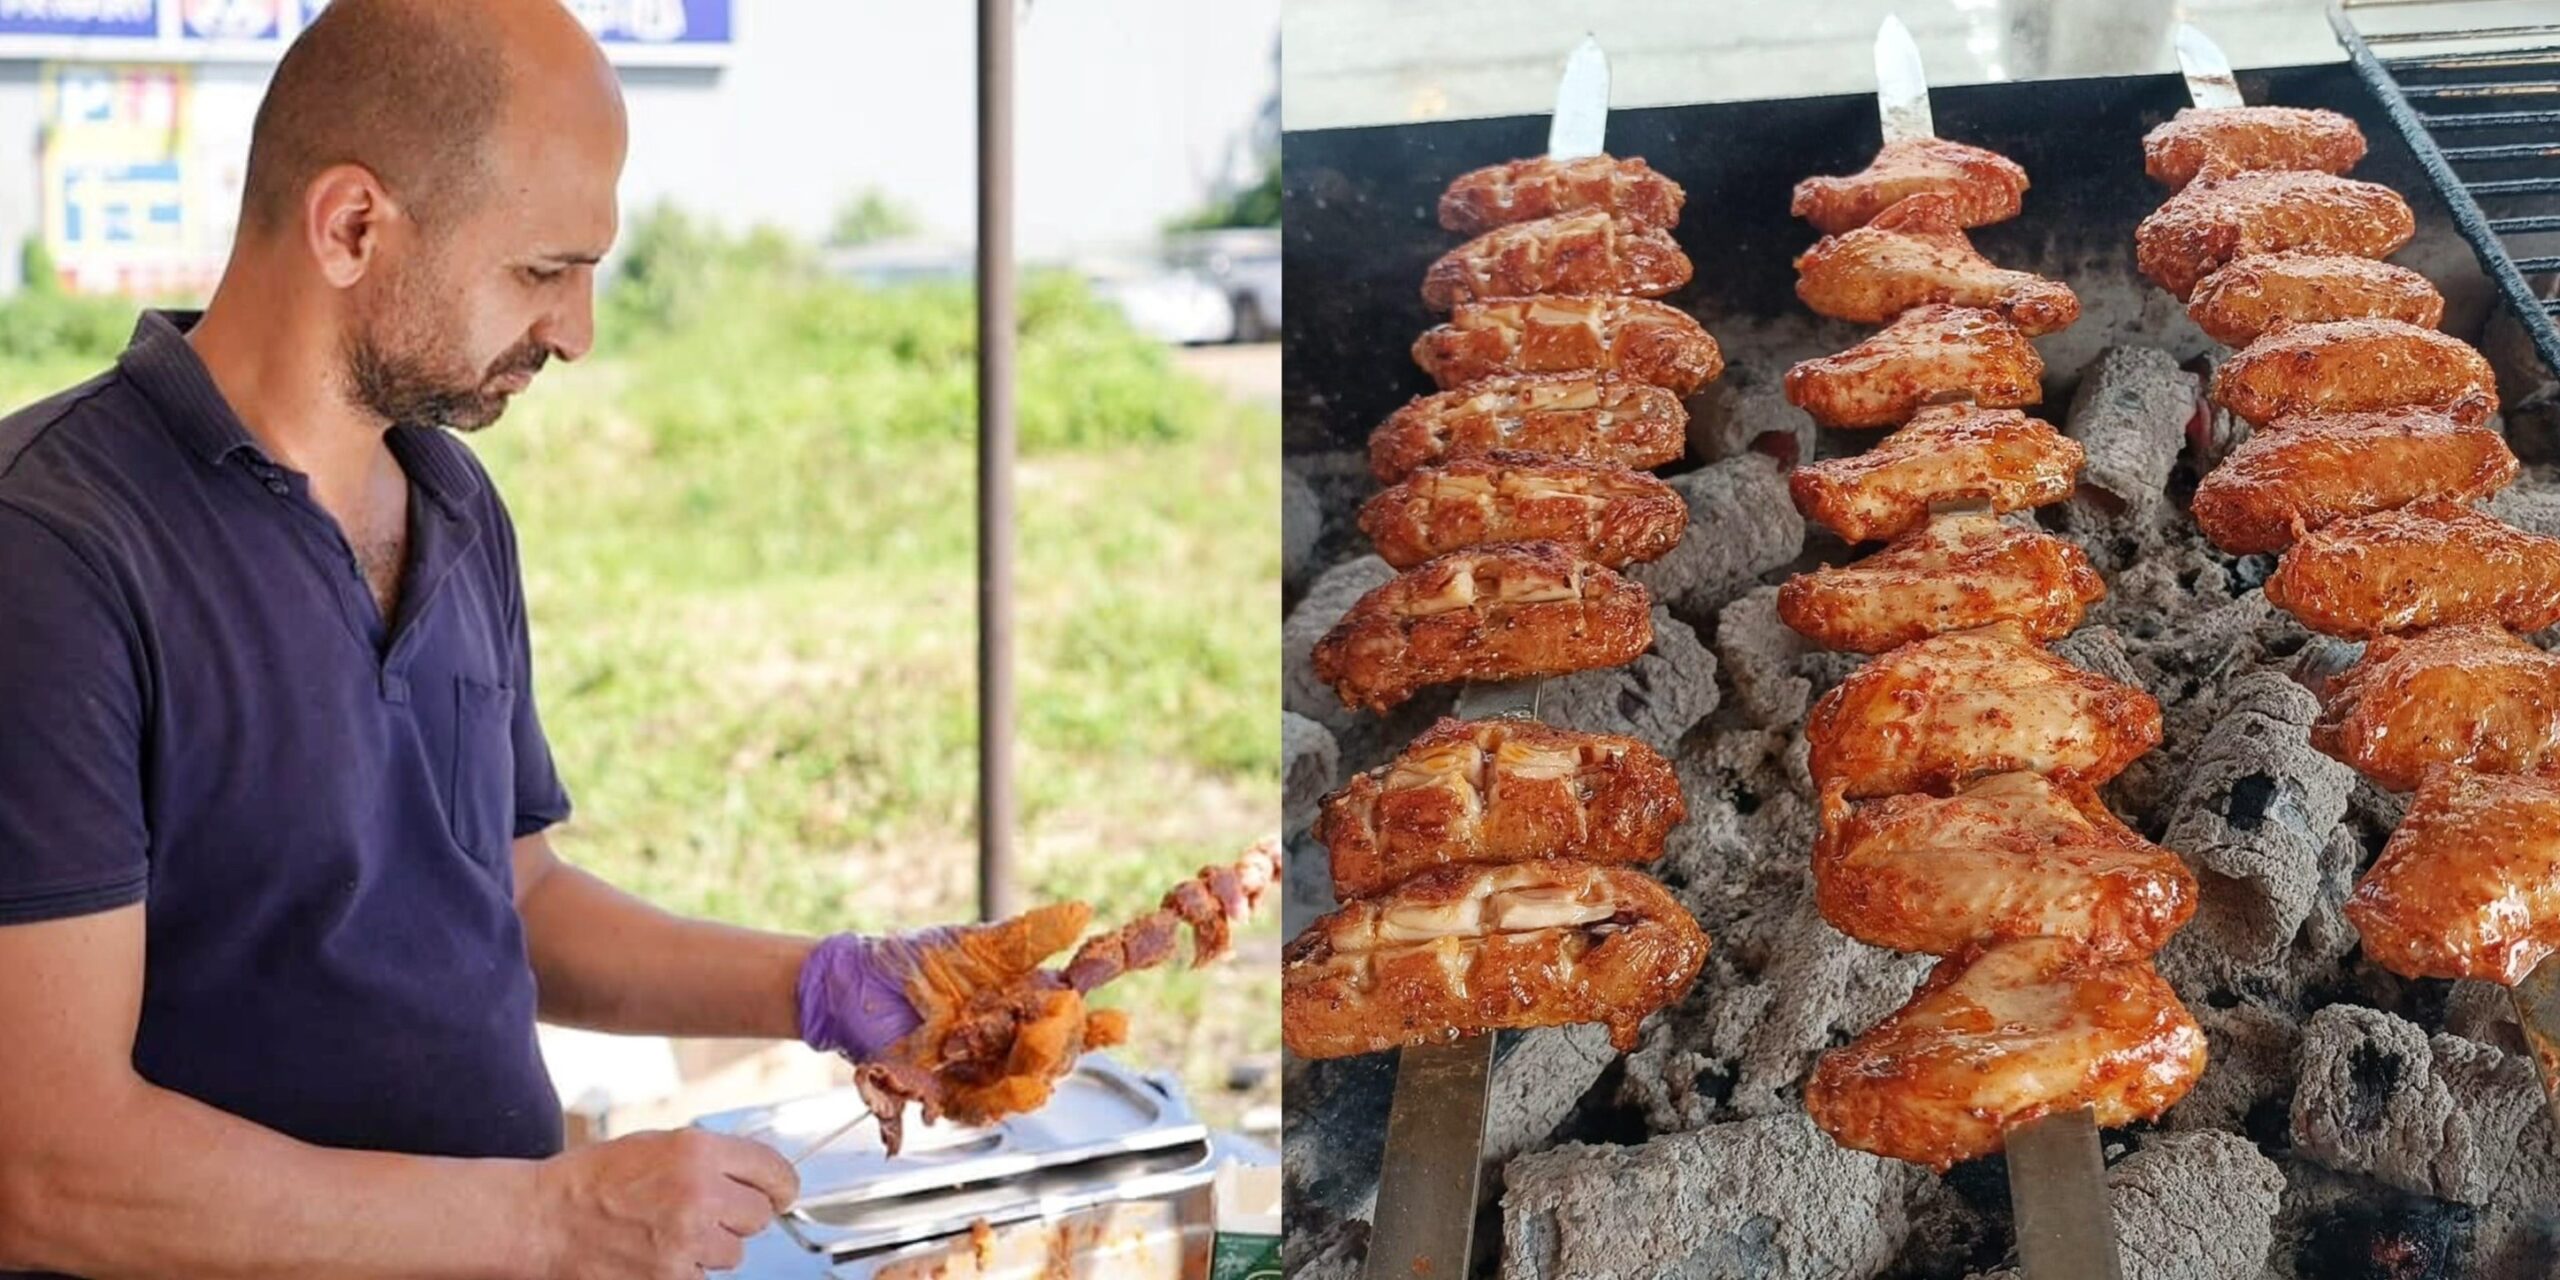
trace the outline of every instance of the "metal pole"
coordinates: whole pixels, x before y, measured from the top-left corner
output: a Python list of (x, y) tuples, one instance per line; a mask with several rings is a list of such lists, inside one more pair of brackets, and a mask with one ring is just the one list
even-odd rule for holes
[(1013, 254), (1012, 101), (1016, 0), (979, 0), (979, 146), (977, 278), (979, 338), (978, 424), (979, 670), (979, 895), (982, 920), (1011, 915), (1018, 907), (1010, 856), (1015, 813), (1010, 766), (1013, 739), (1012, 616), (1015, 283)]

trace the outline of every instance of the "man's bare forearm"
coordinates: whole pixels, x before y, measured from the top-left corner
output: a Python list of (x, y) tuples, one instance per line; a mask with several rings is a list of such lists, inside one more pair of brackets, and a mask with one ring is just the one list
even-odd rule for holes
[(24, 1268), (69, 1272), (99, 1280), (152, 1277), (261, 1278), (287, 1275), (422, 1280), (432, 1277), (535, 1277), (545, 1273), (550, 1245), (543, 1227), (534, 1161), (449, 1159), (329, 1149), (305, 1144), (178, 1094), (135, 1080), (84, 1087), (51, 1106), (22, 1111), (0, 1153), (0, 1271)]
[(618, 1033), (798, 1039), (796, 979), (816, 940), (674, 916), (567, 864), (554, 863), (523, 894), (518, 906), (537, 978), (540, 1016), (547, 1021)]

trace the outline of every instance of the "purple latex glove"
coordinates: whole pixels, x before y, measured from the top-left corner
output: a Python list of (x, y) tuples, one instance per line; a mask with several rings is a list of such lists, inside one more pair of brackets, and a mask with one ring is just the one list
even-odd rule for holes
[(920, 935), (884, 938), (843, 932), (823, 939), (805, 961), (797, 982), (798, 1021), (802, 1040), (815, 1049), (840, 1053), (857, 1062), (875, 1059), (921, 1023), (921, 1018), (904, 993), (905, 980), (914, 971), (913, 956)]

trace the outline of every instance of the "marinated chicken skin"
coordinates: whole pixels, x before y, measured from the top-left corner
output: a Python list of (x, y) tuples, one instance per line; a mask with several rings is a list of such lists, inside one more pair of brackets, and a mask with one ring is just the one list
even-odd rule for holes
[(1443, 718), (1385, 765), (1361, 774), (1325, 799), (1313, 834), (1330, 851), (1334, 893), (1345, 900), (1376, 894), (1423, 871), (1449, 864), (1504, 863), (1561, 857), (1604, 863), (1642, 863), (1660, 856), (1668, 831), (1686, 817), (1685, 803), (1673, 768), (1656, 750), (1634, 738), (1559, 729), (1529, 720), (1466, 721)]
[(2232, 347), (2244, 347), (2279, 324), (2382, 318), (2433, 329), (2441, 320), (2445, 300), (2428, 279), (2407, 268), (2354, 255), (2286, 252), (2243, 256), (2198, 281), (2187, 304), (2188, 315), (2210, 337)]
[(1993, 151), (1933, 137), (1886, 142), (1866, 169), (1843, 177), (1820, 176), (1803, 179), (1794, 189), (1791, 212), (1826, 233), (1837, 234), (1865, 224), (1903, 200), (1919, 194), (1937, 193), (1951, 197), (1960, 226), (1976, 227), (2017, 217), (2029, 182), (2023, 167)]
[(2560, 659), (2491, 624), (2467, 624), (2440, 628), (2408, 637), (2384, 636), (2369, 643), (2361, 660), (2338, 678), (2309, 734), (2312, 746), (2358, 770), (2387, 791), (2406, 792), (2418, 787), (2428, 766), (2443, 764), (2487, 773), (2560, 775)]
[(1672, 292), (1691, 279), (1692, 264), (1667, 231), (1623, 225), (1601, 210), (1589, 210), (1498, 227), (1441, 256), (1428, 270), (1421, 289), (1424, 302), (1435, 310), (1447, 310), (1461, 303), (1542, 294), (1621, 294), (1654, 297)]
[(1798, 297), (1819, 314), (1862, 323), (1883, 324), (1916, 305), (1947, 304), (1992, 310), (2030, 336), (2067, 328), (2079, 315), (2079, 301), (2067, 285), (2026, 272), (2001, 269), (1975, 251), (1959, 220), (1954, 198), (1929, 192), (1907, 198), (1864, 225), (1821, 240), (1796, 258)]
[(2364, 319), (2285, 326), (2265, 334), (2221, 367), (2212, 386), (2215, 401), (2255, 425), (2298, 414), (2356, 412), (2412, 405), (2441, 406), (2468, 420), (2484, 420), (2498, 406), (2494, 376), (2485, 358), (2470, 346), (2439, 332), (2395, 320)]
[(1937, 636), (1891, 650), (1851, 674), (1816, 703), (1807, 723), (1811, 776), (1825, 790), (1837, 781), (1852, 800), (1910, 792), (1942, 793), (1988, 774), (2027, 769), (2060, 781), (2098, 787), (2162, 739), (2160, 705), (2148, 693), (2076, 667), (2028, 639), (2014, 623)]
[(2206, 1067), (2207, 1047), (2203, 1033), (2147, 959), (2101, 961), (2063, 939), (2034, 938), (2005, 942), (1941, 959), (1905, 1006), (1849, 1044), (1824, 1054), (1805, 1084), (1805, 1106), (1816, 1124), (1845, 1146), (1944, 1170), (1959, 1161), (2002, 1150), (2007, 1129), (2055, 1112), (2093, 1106), (2098, 1126), (2113, 1127), (2156, 1116), (2187, 1094)]
[(1893, 541), (1882, 551), (1845, 567), (1825, 566), (1790, 579), (1779, 591), (1777, 613), (1789, 626), (1826, 649), (1878, 653), (1935, 635), (2008, 621), (2017, 623), (2029, 639), (2045, 642), (2069, 634), (2088, 606), (2105, 596), (2105, 584), (2081, 547), (2041, 531), (2018, 527), (1984, 514), (1943, 515)]
[(2373, 412), (2311, 415), (2279, 419), (2245, 440), (2198, 484), (2191, 510), (2199, 529), (2221, 549), (2236, 554), (2283, 551), (2302, 533), (2344, 519), (2390, 510), (2428, 499), (2467, 504), (2503, 488), (2518, 474), (2519, 462), (2497, 430), (2436, 408), (2410, 406)]
[(1500, 226), (1585, 210), (1600, 210), (1635, 228), (1668, 230), (1677, 223), (1685, 195), (1680, 185), (1651, 168), (1641, 157), (1615, 158), (1603, 155), (1564, 160), (1542, 157), (1518, 160), (1473, 170), (1454, 179), (1438, 200), (1438, 218), (1444, 229), (1473, 236)]
[(2177, 855), (2139, 837), (2085, 787), (2059, 785), (2033, 772), (2013, 772), (1989, 776), (1948, 798), (1901, 794), (1852, 805), (1837, 782), (1823, 794), (1821, 833), (1814, 852), (1815, 902), (1826, 920), (1851, 937), (1884, 948), (1944, 955), (1984, 942), (2041, 936), (2079, 941), (2100, 958), (2148, 956), (2193, 915), (2197, 898), (2197, 881)]
[(2234, 108), (2182, 108), (2175, 117), (2151, 130), (2143, 140), (2146, 173), (2174, 190), (2183, 188), (2207, 167), (2236, 171), (2287, 170), (2342, 174), (2359, 162), (2366, 152), (2366, 142), (2353, 120), (2334, 111), (2273, 106), (2246, 106)]
[(1841, 353), (1795, 363), (1784, 376), (1785, 396), (1821, 424), (1833, 427), (1884, 427), (1906, 422), (1925, 405), (1965, 399), (1989, 408), (2012, 408), (2039, 403), (2044, 363), (2024, 333), (1992, 311), (1932, 304), (1906, 311), (1889, 326)]
[(1688, 396), (1721, 375), (1724, 366), (1720, 348), (1694, 317), (1674, 308), (1645, 298), (1546, 296), (1460, 304), (1447, 322), (1420, 335), (1413, 349), (1414, 360), (1445, 390), (1506, 373), (1611, 372)]
[(2136, 227), (2137, 262), (2143, 274), (2185, 302), (2198, 282), (2238, 258), (2293, 249), (2380, 259), (2404, 246), (2415, 232), (2414, 214), (2404, 199), (2390, 187), (2315, 172), (2269, 171), (2210, 176), (2184, 187)]
[(1674, 490), (1651, 475), (1616, 467), (1503, 451), (1416, 472), (1403, 482), (1372, 497), (1363, 507), (1358, 524), (1390, 566), (1404, 569), (1440, 554), (1488, 543), (1539, 540), (1557, 542), (1584, 559), (1613, 568), (1660, 557), (1675, 546), (1687, 528), (1687, 506)]
[(2533, 632), (2560, 622), (2560, 540), (2527, 533), (2459, 504), (2431, 500), (2396, 509), (2336, 521), (2307, 534), (2286, 553), (2264, 585), (2265, 598), (2317, 632), (2357, 639), (2466, 621), (2493, 622), (2519, 632)]
[(2492, 775), (2441, 766), (2428, 769), (2400, 824), (2346, 903), (2345, 914), (2361, 935), (2366, 956), (2395, 973), (2414, 978), (2480, 979), (2513, 987), (2560, 946), (2560, 781), (2545, 777)]
[(1678, 395), (1661, 387), (1607, 373), (1575, 372), (1491, 377), (1459, 389), (1417, 398), (1390, 416), (1370, 437), (1370, 468), (1381, 484), (1394, 485), (1422, 467), (1509, 450), (1643, 470), (1675, 461), (1685, 453), (1688, 415)]
[(1640, 1021), (1685, 992), (1702, 964), (1710, 942), (1693, 917), (1657, 883), (1634, 871), (1570, 861), (1539, 861), (1495, 867), (1452, 866), (1424, 872), (1382, 895), (1354, 901), (1315, 922), (1287, 947), (1283, 961), (1282, 1027), (1285, 1044), (1302, 1058), (1330, 1058), (1449, 1041), (1486, 1030), (1602, 1022), (1619, 1051), (1633, 1050)]
[(1900, 536), (1927, 523), (1931, 506), (1981, 500), (1998, 513), (2045, 505), (2069, 497), (2086, 459), (2082, 445), (2015, 409), (1989, 409), (1960, 404), (1927, 407), (1864, 453), (1829, 459), (1797, 468), (1790, 476), (1790, 494), (1799, 511), (1852, 543)]
[(1433, 558), (1368, 593), (1315, 645), (1312, 656), (1316, 676), (1335, 688), (1346, 706), (1385, 713), (1428, 685), (1466, 680), (1494, 681), (1553, 675), (1630, 663), (1652, 643), (1651, 602), (1645, 587), (1610, 570), (1581, 560), (1553, 542), (1491, 544)]

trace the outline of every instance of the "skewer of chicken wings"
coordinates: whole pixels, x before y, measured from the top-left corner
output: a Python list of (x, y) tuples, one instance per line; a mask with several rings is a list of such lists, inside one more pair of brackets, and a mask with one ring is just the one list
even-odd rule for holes
[(1668, 230), (1677, 223), (1685, 196), (1681, 186), (1651, 168), (1642, 158), (1593, 156), (1574, 159), (1530, 158), (1479, 168), (1453, 179), (1438, 201), (1438, 218), (1444, 229), (1473, 236), (1500, 226), (1584, 210), (1601, 210), (1636, 228)]
[(1678, 460), (1685, 450), (1688, 416), (1677, 393), (1615, 373), (1583, 372), (1492, 376), (1457, 389), (1419, 397), (1391, 415), (1370, 437), (1371, 471), (1382, 484), (1395, 485), (1420, 468), (1510, 450), (1642, 470)]
[(2428, 766), (2442, 764), (2488, 773), (2560, 775), (2560, 659), (2493, 625), (2464, 623), (2408, 636), (2385, 636), (2369, 642), (2360, 661), (2337, 678), (2309, 735), (2313, 747), (2350, 765), (2387, 790), (2406, 793), (2419, 785)]
[(1617, 467), (1504, 451), (1416, 472), (1401, 483), (1372, 497), (1361, 510), (1359, 526), (1389, 565), (1402, 569), (1447, 552), (1489, 543), (1540, 540), (1557, 542), (1584, 559), (1612, 568), (1660, 557), (1678, 543), (1687, 526), (1687, 506), (1674, 490), (1651, 475)]
[(2089, 605), (2105, 596), (2105, 584), (2082, 548), (2054, 536), (1978, 514), (1943, 515), (1893, 541), (1884, 550), (1846, 567), (1825, 566), (1787, 581), (1777, 598), (1778, 615), (1792, 628), (1827, 649), (1877, 653), (1935, 635), (2008, 621), (2017, 623), (2031, 640), (2049, 641), (2070, 633)]
[(2358, 256), (2295, 251), (2241, 256), (2196, 283), (2187, 306), (2188, 314), (2207, 335), (2232, 347), (2243, 347), (2280, 324), (2382, 318), (2433, 329), (2441, 320), (2445, 300), (2425, 276), (2403, 267)]
[(1904, 425), (1864, 453), (1825, 460), (1799, 468), (1790, 475), (1790, 493), (1800, 512), (1852, 542), (1900, 536), (1925, 524), (1933, 507), (1980, 501), (2000, 513), (2045, 505), (2069, 497), (2086, 457), (2082, 445), (2018, 410), (1954, 404), (1923, 408)]
[(2334, 111), (2273, 106), (2246, 106), (2233, 108), (2185, 108), (2144, 136), (2145, 172), (2174, 190), (2182, 188), (2208, 167), (2232, 171), (2291, 170), (2343, 174), (2365, 155), (2366, 142), (2353, 120)]
[(1445, 390), (1507, 373), (1611, 372), (1688, 396), (1723, 373), (1721, 350), (1695, 318), (1666, 304), (1640, 298), (1549, 295), (1459, 304), (1447, 322), (1423, 333), (1412, 348), (1415, 361)]
[(2485, 358), (2472, 347), (2433, 329), (2386, 319), (2365, 319), (2283, 326), (2266, 333), (2220, 368), (2212, 385), (2215, 401), (2255, 425), (2297, 414), (2353, 412), (2416, 405), (2444, 407), (2469, 420), (2483, 420), (2498, 407), (2494, 375)]
[(2245, 440), (2198, 484), (2191, 510), (2199, 529), (2221, 549), (2236, 554), (2283, 551), (2302, 533), (2340, 520), (2385, 511), (2430, 499), (2467, 504), (2503, 488), (2518, 474), (2519, 462), (2496, 429), (2431, 406), (2408, 406), (2380, 411), (2283, 417)]
[(2243, 256), (2295, 249), (2382, 259), (2408, 242), (2415, 230), (2414, 214), (2404, 199), (2390, 187), (2315, 172), (2267, 171), (2207, 175), (2180, 190), (2141, 222), (2136, 230), (2137, 261), (2142, 273), (2185, 302), (2199, 280)]
[(1798, 297), (1819, 314), (1856, 322), (1882, 325), (1915, 305), (1946, 304), (1992, 310), (2027, 335), (2038, 335), (2063, 329), (2078, 319), (2079, 301), (2067, 285), (2026, 272), (1999, 268), (1977, 252), (1963, 231), (1956, 199), (1943, 193), (1926, 193), (1907, 198), (1861, 226), (1820, 240), (1796, 259)]
[(1908, 310), (1882, 330), (1843, 352), (1796, 363), (1784, 376), (1785, 397), (1827, 427), (1886, 427), (1905, 422), (1924, 406), (1965, 399), (1987, 408), (2014, 408), (2039, 403), (2044, 363), (2024, 333), (1992, 311), (1932, 304)]
[(2344, 907), (2362, 938), (2365, 955), (2392, 971), (2409, 977), (2481, 979), (2513, 987), (2560, 945), (2560, 781), (2545, 777), (2491, 775), (2438, 765), (2428, 769), (2403, 819)]
[(1651, 601), (1645, 587), (1610, 570), (1579, 559), (1553, 542), (1490, 544), (1433, 558), (1368, 593), (1315, 645), (1312, 655), (1316, 676), (1335, 687), (1346, 706), (1385, 713), (1428, 685), (1469, 680), (1493, 681), (1548, 676), (1632, 662), (1652, 643)]
[(1612, 294), (1657, 297), (1674, 291), (1691, 279), (1693, 265), (1668, 232), (1620, 223), (1602, 210), (1587, 210), (1498, 227), (1446, 253), (1429, 268), (1422, 286), (1423, 301), (1435, 310), (1447, 310), (1461, 303), (1550, 293), (1590, 295)]
[(2317, 632), (2358, 639), (2458, 622), (2488, 621), (2525, 633), (2560, 623), (2560, 540), (2527, 533), (2460, 504), (2430, 499), (2400, 508), (2336, 521), (2304, 535), (2284, 556), (2263, 587), (2268, 600)]
[(1793, 193), (1792, 212), (1826, 233), (1836, 234), (1863, 225), (1906, 198), (1927, 192), (1951, 196), (1961, 226), (1974, 227), (2007, 220), (2018, 215), (2029, 180), (2023, 168), (1995, 152), (1931, 136), (1886, 142), (1866, 170), (1842, 177), (1817, 176), (1801, 180)]

